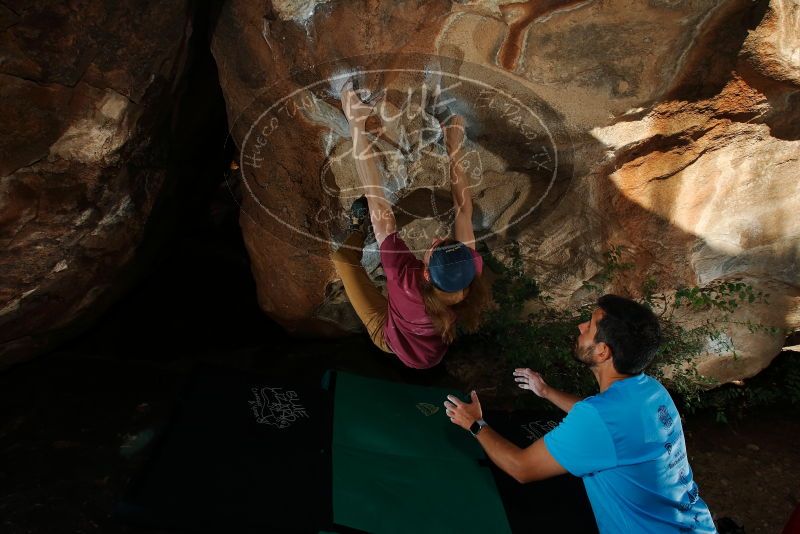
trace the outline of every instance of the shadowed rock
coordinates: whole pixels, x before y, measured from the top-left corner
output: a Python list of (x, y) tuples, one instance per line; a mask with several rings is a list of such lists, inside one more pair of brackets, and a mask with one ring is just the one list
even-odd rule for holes
[(177, 85), (185, 69), (188, 41), (192, 31), (191, 13), (186, 2), (145, 5), (138, 2), (110, 2), (93, 1), (81, 3), (7, 2), (0, 6), (0, 126), (0, 244), (0, 367), (50, 348), (80, 319), (97, 311), (98, 304), (108, 300), (113, 285), (119, 285), (123, 267), (129, 264), (140, 244), (146, 222), (167, 178), (165, 147), (172, 107), (176, 106)]

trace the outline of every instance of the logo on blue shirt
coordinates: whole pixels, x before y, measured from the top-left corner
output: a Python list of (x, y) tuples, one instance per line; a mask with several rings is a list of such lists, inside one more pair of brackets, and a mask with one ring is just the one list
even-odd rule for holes
[(672, 426), (673, 422), (672, 418), (669, 414), (665, 405), (660, 405), (658, 409), (658, 416), (659, 420), (665, 428)]

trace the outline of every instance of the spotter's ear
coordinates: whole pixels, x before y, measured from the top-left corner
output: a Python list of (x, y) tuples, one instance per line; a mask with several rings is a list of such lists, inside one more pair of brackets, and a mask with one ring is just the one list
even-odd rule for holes
[(595, 356), (598, 362), (598, 363), (602, 363), (612, 358), (612, 353), (610, 347), (604, 342), (600, 342), (595, 345)]
[(430, 275), (429, 271), (427, 267), (426, 266), (423, 270), (423, 275), (424, 279), (428, 282), (430, 282)]

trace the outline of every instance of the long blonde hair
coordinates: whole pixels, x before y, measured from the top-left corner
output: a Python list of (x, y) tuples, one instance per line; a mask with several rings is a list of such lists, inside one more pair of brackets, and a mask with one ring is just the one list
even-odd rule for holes
[[(457, 332), (456, 322), (460, 323), (466, 332), (473, 333), (480, 327), (483, 311), (489, 306), (490, 302), (488, 287), (482, 275), (476, 275), (468, 287), (458, 292), (445, 292), (438, 289), (431, 282), (422, 278), (421, 291), (426, 311), (436, 330), (441, 336), (444, 343), (449, 345), (455, 340)], [(451, 239), (441, 245), (457, 242)]]

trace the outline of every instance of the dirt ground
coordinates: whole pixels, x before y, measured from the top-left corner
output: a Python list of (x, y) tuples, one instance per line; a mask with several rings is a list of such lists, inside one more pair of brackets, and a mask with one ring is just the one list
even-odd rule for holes
[(745, 527), (747, 533), (780, 533), (800, 499), (800, 448), (797, 441), (800, 436), (800, 419), (796, 413), (772, 410), (761, 410), (749, 413), (743, 420), (724, 425), (716, 423), (710, 415), (702, 415), (687, 419), (685, 429), (690, 461), (700, 488), (701, 495), (715, 515), (728, 516)]
[[(297, 347), (279, 344), (267, 349), (177, 357), (169, 361), (80, 354), (66, 352), (49, 355), (0, 374), (0, 403), (3, 407), (0, 423), (0, 488), (0, 514), (3, 533), (132, 533), (140, 530), (113, 522), (110, 511), (132, 477), (141, 469), (149, 451), (144, 438), (168, 420), (174, 394), (193, 361), (204, 360), (244, 368), (268, 368), (291, 360), (293, 365), (302, 365), (302, 358), (329, 358), (333, 366), (404, 381), (411, 375), (416, 383), (454, 384), (445, 373), (410, 375), (357, 338)], [(711, 416), (698, 415), (685, 421), (687, 445), (701, 492), (715, 516), (729, 516), (745, 527), (747, 533), (779, 533), (800, 498), (800, 450), (797, 446), (800, 424), (796, 414), (762, 410), (726, 426), (714, 422)]]

